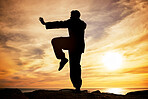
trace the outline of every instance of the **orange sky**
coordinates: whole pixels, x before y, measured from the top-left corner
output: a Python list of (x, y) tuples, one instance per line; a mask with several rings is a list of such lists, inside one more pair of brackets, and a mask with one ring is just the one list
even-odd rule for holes
[[(63, 70), (59, 72), (58, 69), (59, 62), (54, 55), (52, 47), (50, 42), (52, 38), (60, 36), (68, 36), (67, 29), (46, 30), (44, 26), (42, 26), (38, 20), (39, 17), (43, 17), (47, 21), (67, 20), (70, 16), (70, 11), (74, 9), (78, 9), (82, 14), (81, 19), (87, 23), (87, 28), (85, 32), (86, 49), (84, 54), (82, 56), (82, 70), (83, 88), (90, 87), (90, 88), (95, 87), (119, 87), (148, 88), (148, 11), (148, 0), (41, 0), (1, 0), (0, 3), (0, 47), (0, 87), (15, 87), (36, 88), (34, 87), (43, 88), (71, 88), (72, 86), (69, 76), (69, 64), (66, 65)], [(123, 61), (119, 69), (113, 71), (107, 69), (101, 61), (103, 56), (108, 52), (113, 52), (119, 53), (122, 57)], [(65, 51), (67, 58), (68, 56), (67, 51)]]

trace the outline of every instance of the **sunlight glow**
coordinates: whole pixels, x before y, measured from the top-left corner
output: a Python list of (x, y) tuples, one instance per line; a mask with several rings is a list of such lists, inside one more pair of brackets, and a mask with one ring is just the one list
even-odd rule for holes
[(104, 65), (104, 67), (105, 65), (107, 69), (112, 70), (116, 70), (120, 68), (122, 63), (122, 55), (116, 52), (109, 52), (105, 53), (105, 54), (102, 59), (102, 61)]
[(105, 91), (105, 92), (117, 94), (124, 94), (124, 90), (121, 88), (110, 88)]

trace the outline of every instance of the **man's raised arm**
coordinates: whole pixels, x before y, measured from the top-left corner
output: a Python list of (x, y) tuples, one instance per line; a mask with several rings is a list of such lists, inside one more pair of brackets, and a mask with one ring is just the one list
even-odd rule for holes
[(68, 22), (69, 24), (68, 20), (64, 21), (60, 21), (48, 22), (44, 22), (44, 20), (41, 16), (39, 19), (39, 20), (42, 24), (46, 26), (46, 29), (50, 29), (59, 28), (68, 28)]
[(44, 19), (41, 17), (39, 17), (39, 21), (44, 25), (45, 25)]

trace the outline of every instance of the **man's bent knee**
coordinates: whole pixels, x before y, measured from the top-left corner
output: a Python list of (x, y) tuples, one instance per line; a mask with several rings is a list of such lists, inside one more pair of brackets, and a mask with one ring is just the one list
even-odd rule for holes
[(52, 44), (55, 44), (56, 40), (56, 38), (53, 38), (51, 41)]
[(52, 44), (54, 44), (60, 41), (61, 37), (56, 37), (58, 38), (53, 38), (51, 41)]

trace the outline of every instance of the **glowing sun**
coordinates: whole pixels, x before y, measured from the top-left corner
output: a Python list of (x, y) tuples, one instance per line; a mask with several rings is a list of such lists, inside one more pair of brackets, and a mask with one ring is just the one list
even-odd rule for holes
[(112, 70), (116, 70), (120, 68), (122, 63), (122, 55), (116, 52), (109, 52), (105, 53), (105, 54), (102, 59), (102, 61), (104, 65), (104, 67), (105, 65), (107, 69)]

